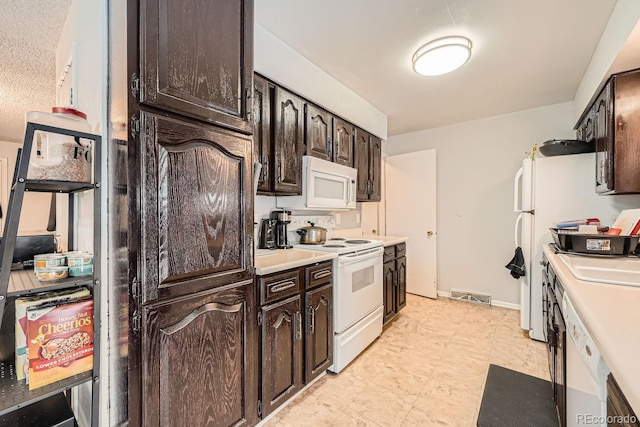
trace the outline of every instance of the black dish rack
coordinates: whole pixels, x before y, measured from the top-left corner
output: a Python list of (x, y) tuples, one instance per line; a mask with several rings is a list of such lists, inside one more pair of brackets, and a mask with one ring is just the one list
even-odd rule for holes
[(636, 255), (640, 247), (638, 246), (639, 236), (614, 235), (610, 235), (602, 233), (594, 234), (586, 234), (573, 230), (550, 228), (552, 237), (556, 245), (561, 251), (566, 252), (584, 254), (619, 256), (625, 256)]

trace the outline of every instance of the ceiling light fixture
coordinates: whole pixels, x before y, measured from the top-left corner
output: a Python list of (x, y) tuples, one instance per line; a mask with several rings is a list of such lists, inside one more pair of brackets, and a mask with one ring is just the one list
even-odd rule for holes
[(465, 37), (459, 36), (450, 36), (434, 40), (426, 44), (416, 51), (412, 59), (414, 71), (419, 74), (429, 76), (434, 76), (444, 74), (453, 71), (466, 63), (470, 58), (472, 44), (470, 40)]

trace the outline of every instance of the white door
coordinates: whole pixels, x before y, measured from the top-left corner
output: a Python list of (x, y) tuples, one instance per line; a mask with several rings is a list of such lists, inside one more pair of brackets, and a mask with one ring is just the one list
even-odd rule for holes
[(385, 168), (386, 234), (390, 236), (408, 236), (407, 247), (407, 292), (433, 298), (437, 297), (437, 273), (436, 192), (436, 149), (422, 151), (387, 157)]

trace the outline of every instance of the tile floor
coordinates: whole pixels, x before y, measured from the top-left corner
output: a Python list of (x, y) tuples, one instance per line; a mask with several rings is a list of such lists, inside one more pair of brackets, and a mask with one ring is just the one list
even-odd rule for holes
[(519, 311), (484, 306), (442, 298), (435, 300), (409, 295), (407, 305), (380, 337), (339, 375), (327, 374), (283, 408), (263, 425), (270, 427), (331, 426), (428, 426), (432, 425), (475, 426), (488, 367), (491, 363), (532, 375), (548, 379), (548, 369), (544, 344), (526, 338), (519, 326)]

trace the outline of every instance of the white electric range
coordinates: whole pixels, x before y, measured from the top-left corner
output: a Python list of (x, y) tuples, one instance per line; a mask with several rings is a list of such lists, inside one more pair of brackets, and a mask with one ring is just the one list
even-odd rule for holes
[(332, 252), (340, 255), (333, 261), (334, 337), (334, 362), (331, 371), (338, 373), (344, 368), (381, 334), (383, 322), (383, 242), (378, 240), (331, 238), (321, 245), (308, 245), (294, 244), (294, 248)]

